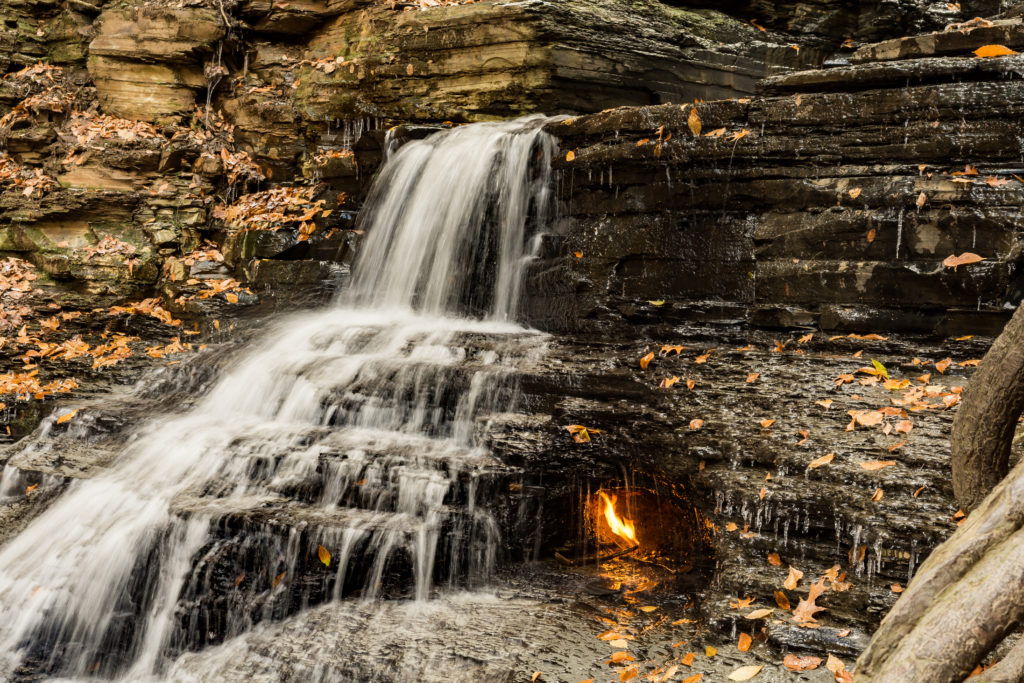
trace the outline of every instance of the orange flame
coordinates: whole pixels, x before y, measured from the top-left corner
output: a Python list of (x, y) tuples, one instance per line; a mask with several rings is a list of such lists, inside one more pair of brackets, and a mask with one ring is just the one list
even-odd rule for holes
[(635, 544), (636, 540), (635, 526), (632, 520), (621, 518), (615, 513), (614, 504), (617, 498), (613, 495), (610, 499), (604, 492), (599, 492), (604, 504), (604, 508), (603, 513), (609, 527), (613, 533)]

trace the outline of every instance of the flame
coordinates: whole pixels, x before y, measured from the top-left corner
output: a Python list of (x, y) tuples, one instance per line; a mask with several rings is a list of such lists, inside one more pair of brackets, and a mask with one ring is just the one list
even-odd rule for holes
[(609, 527), (613, 533), (635, 544), (636, 540), (635, 526), (632, 520), (621, 518), (615, 513), (614, 504), (617, 498), (613, 495), (610, 499), (604, 492), (599, 492), (604, 504), (604, 508), (603, 513)]

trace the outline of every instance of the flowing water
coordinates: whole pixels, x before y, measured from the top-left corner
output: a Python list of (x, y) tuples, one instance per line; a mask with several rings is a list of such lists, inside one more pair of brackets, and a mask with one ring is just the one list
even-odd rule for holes
[[(481, 492), (509, 472), (477, 439), (480, 421), (515, 404), (517, 365), (543, 350), (543, 336), (514, 325), (520, 277), (532, 240), (548, 209), (553, 139), (541, 132), (542, 116), (512, 122), (461, 127), (404, 146), (386, 163), (370, 194), (362, 224), (367, 236), (351, 288), (335, 306), (287, 319), (235, 365), (186, 414), (155, 419), (140, 429), (110, 467), (92, 478), (74, 480), (50, 507), (0, 549), (0, 676), (96, 677), (131, 680), (163, 677), (174, 654), (244, 633), (259, 621), (284, 617), (313, 603), (353, 596), (366, 604), (387, 595), (425, 600), (438, 594), (437, 581), (462, 586), (486, 580), (499, 551), (498, 526)], [(4, 479), (15, 482), (20, 473), (8, 467)]]

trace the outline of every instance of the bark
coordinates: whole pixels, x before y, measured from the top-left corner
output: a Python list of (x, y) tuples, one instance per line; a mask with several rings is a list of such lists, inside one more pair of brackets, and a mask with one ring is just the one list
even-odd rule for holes
[[(963, 680), (992, 649), (1024, 620), (1024, 461), (1004, 478), (1016, 423), (1024, 407), (1024, 307), (1020, 307), (986, 355), (966, 392), (953, 426), (953, 473), (957, 496), (965, 511), (977, 506), (953, 536), (935, 550), (922, 565), (906, 591), (884, 620), (858, 661), (855, 680), (881, 683), (924, 680), (951, 683)], [(990, 676), (990, 681), (1023, 680), (1024, 650), (1018, 645)]]
[(1017, 311), (987, 353), (964, 393), (963, 400), (954, 421), (951, 437), (953, 484), (957, 500), (964, 512), (970, 512), (1007, 473), (1012, 440), (1018, 419), (1024, 411), (1024, 305)]

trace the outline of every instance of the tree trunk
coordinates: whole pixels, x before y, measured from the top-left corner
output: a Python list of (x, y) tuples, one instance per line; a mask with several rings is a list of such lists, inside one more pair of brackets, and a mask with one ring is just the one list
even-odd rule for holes
[(953, 484), (957, 500), (964, 512), (970, 512), (995, 486), (1007, 474), (1009, 455), (1017, 422), (1024, 408), (1024, 306), (1020, 306), (987, 353), (964, 393), (962, 403), (955, 417), (951, 437)]
[[(1024, 307), (1020, 307), (984, 358), (966, 391), (951, 432), (954, 489), (964, 511), (976, 508), (955, 533), (925, 560), (903, 595), (883, 621), (857, 664), (855, 678), (857, 682), (898, 683), (928, 680), (937, 683), (960, 683), (999, 642), (1024, 622), (1024, 460), (1005, 478), (1014, 431), (1024, 406)], [(1016, 645), (1005, 659), (977, 680), (994, 683), (1022, 680), (1024, 645)]]

